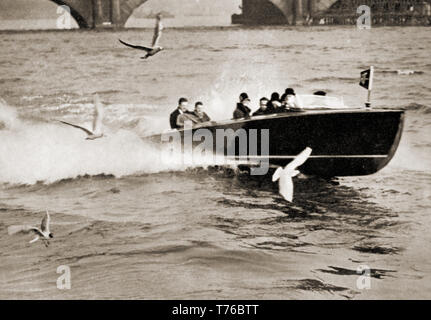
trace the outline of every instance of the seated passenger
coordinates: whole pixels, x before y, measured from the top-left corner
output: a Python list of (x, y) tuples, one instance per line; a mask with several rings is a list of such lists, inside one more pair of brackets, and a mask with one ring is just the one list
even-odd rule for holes
[(268, 112), (270, 113), (274, 113), (276, 108), (280, 106), (277, 106), (277, 105), (280, 101), (280, 97), (278, 93), (277, 92), (273, 92), (271, 95), (271, 98), (267, 105)]
[(204, 112), (202, 111), (203, 103), (199, 101), (200, 102), (196, 102), (195, 107), (195, 111), (194, 109), (193, 115), (197, 118), (199, 122), (205, 122), (210, 121), (210, 119), (208, 115)]
[(273, 101), (272, 103), (272, 107), (273, 107), (271, 112), (273, 113), (277, 113), (280, 112), (282, 105), (283, 104), (279, 101)]
[(269, 101), (280, 101), (280, 96), (277, 92), (273, 92), (271, 95), (271, 100)]
[(272, 112), (269, 112), (267, 105), (269, 101), (266, 97), (264, 97), (260, 99), (260, 105), (259, 109), (252, 114), (254, 116), (270, 114)]
[(295, 92), (293, 88), (286, 88), (286, 89), (284, 93), (284, 94), (289, 95), (295, 95)]
[(324, 91), (317, 91), (313, 93), (313, 95), (326, 96), (326, 92)]
[(296, 95), (293, 89), (289, 88), (287, 88), (281, 99), (282, 101), (282, 107), (281, 105), (280, 110), (281, 112), (298, 111), (302, 111), (304, 110), (300, 107), (299, 107), (296, 99)]
[(188, 104), (188, 100), (185, 98), (180, 98), (179, 100), (177, 109), (170, 114), (170, 125), (172, 129), (180, 129), (184, 127), (184, 122), (188, 120), (197, 123), (197, 120), (196, 120), (191, 117), (191, 113), (187, 109)]
[(240, 102), (238, 103), (237, 104), (236, 108), (233, 114), (233, 119), (247, 118), (251, 117), (250, 116), (251, 109), (247, 106), (250, 102), (250, 100), (247, 94), (248, 93), (241, 93), (241, 94), (239, 98)]
[(280, 98), (280, 103), (278, 107), (276, 108), (276, 112), (278, 112), (279, 113), (288, 111), (287, 102), (287, 94), (284, 93)]
[(303, 111), (303, 110), (299, 105), (297, 100), (296, 95), (293, 89), (292, 90), (290, 93), (289, 91), (285, 94), (287, 94), (287, 105), (288, 111)]

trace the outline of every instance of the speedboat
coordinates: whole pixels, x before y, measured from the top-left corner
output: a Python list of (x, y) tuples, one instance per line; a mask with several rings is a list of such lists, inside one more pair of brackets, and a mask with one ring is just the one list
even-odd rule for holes
[[(243, 164), (252, 166), (262, 161), (268, 161), (270, 166), (284, 166), (292, 160), (298, 154), (307, 147), (312, 148), (313, 152), (309, 158), (300, 168), (302, 173), (326, 177), (349, 176), (358, 176), (372, 174), (380, 170), (388, 164), (394, 155), (400, 142), (404, 121), (404, 111), (389, 109), (355, 108), (345, 107), (341, 98), (313, 95), (307, 96), (303, 95), (296, 98), (303, 111), (295, 111), (256, 116), (248, 118), (202, 123), (196, 126), (179, 130), (171, 130), (164, 133), (145, 137), (154, 143), (169, 143), (165, 136), (179, 134), (183, 147), (189, 136), (195, 149), (201, 143), (201, 139), (195, 139), (196, 133), (200, 138), (204, 135), (215, 137), (223, 133), (223, 146), (220, 147), (220, 139), (212, 139), (214, 154), (239, 161)], [(254, 146), (250, 145), (252, 140), (258, 143)]]

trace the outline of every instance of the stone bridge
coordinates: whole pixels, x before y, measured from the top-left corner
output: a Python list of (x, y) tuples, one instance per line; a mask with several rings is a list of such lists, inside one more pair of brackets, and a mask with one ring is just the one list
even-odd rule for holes
[(357, 10), (360, 5), (367, 5), (371, 11), (372, 24), (389, 25), (431, 25), (431, 0), (242, 0), (242, 15), (232, 15), (232, 23), (249, 24), (303, 24), (320, 23), (322, 19), (324, 24), (356, 24), (357, 20), (359, 16)]
[(257, 24), (302, 24), (303, 21), (310, 19), (314, 14), (323, 13), (339, 0), (242, 0), (242, 15), (232, 15), (232, 23)]
[(123, 27), (124, 25), (135, 9), (147, 1), (148, 0), (49, 0), (59, 5), (65, 5), (69, 7), (72, 15), (78, 24), (80, 28), (92, 28), (113, 26), (114, 27)]
[[(246, 23), (272, 23), (285, 24), (287, 23), (296, 24), (318, 12), (322, 12), (326, 10), (338, 0), (243, 0), (243, 15), (233, 15), (233, 22)], [(134, 10), (148, 0), (49, 0), (59, 5), (65, 5), (69, 7), (72, 15), (78, 24), (80, 28), (117, 27), (123, 27), (128, 19), (132, 14)]]

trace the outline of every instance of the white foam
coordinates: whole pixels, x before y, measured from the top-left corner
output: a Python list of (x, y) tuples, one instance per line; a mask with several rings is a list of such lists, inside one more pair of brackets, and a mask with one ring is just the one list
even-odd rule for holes
[[(36, 123), (19, 119), (14, 109), (2, 102), (0, 122), (4, 124), (0, 129), (0, 183), (21, 184), (34, 184), (38, 182), (49, 183), (65, 179), (71, 179), (86, 175), (112, 175), (119, 177), (143, 173), (153, 173), (165, 171), (178, 171), (193, 167), (205, 167), (215, 164), (221, 164), (235, 166), (235, 162), (231, 163), (222, 159), (195, 154), (191, 160), (184, 156), (178, 150), (172, 153), (169, 143), (165, 149), (141, 139), (140, 135), (134, 131), (122, 129), (111, 131), (107, 128), (106, 137), (92, 141), (85, 140), (86, 134), (80, 130), (66, 126), (56, 122), (48, 123)], [(149, 117), (145, 123), (153, 123), (153, 127), (147, 130), (153, 129), (156, 122), (153, 117)], [(88, 122), (81, 125), (91, 127)]]
[(15, 127), (18, 123), (17, 118), (17, 114), (16, 110), (8, 106), (6, 102), (1, 98), (0, 99), (0, 129), (3, 127), (7, 129), (10, 129)]
[(14, 109), (1, 102), (0, 107), (0, 135), (0, 183), (25, 184), (33, 184), (40, 181), (47, 183), (69, 178), (73, 178), (84, 175), (90, 175), (111, 174), (117, 177), (134, 174), (139, 172), (148, 173), (170, 170), (183, 169), (182, 164), (160, 161), (161, 153), (158, 148), (142, 140), (136, 132), (121, 129), (115, 132), (107, 132), (107, 137), (93, 141), (85, 140), (85, 133), (58, 123), (34, 123), (20, 120)]

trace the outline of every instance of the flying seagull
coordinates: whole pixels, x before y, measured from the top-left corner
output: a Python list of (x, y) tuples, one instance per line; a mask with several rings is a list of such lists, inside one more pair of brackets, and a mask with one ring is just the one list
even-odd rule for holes
[(138, 45), (133, 45), (125, 42), (120, 39), (118, 40), (124, 45), (130, 47), (134, 49), (142, 50), (146, 52), (146, 54), (143, 58), (142, 56), (141, 59), (146, 59), (149, 57), (153, 56), (164, 49), (164, 48), (158, 45), (160, 38), (162, 33), (163, 27), (161, 19), (161, 14), (158, 14), (156, 18), (156, 27), (155, 27), (153, 39), (151, 47), (140, 46)]
[(47, 209), (46, 213), (42, 221), (40, 229), (36, 227), (25, 225), (15, 225), (8, 227), (8, 235), (12, 235), (20, 233), (28, 233), (32, 232), (37, 235), (33, 240), (29, 241), (30, 244), (36, 242), (41, 238), (44, 243), (46, 247), (48, 247), (50, 238), (53, 238), (53, 233), (50, 232), (50, 216)]
[(92, 131), (89, 130), (81, 126), (59, 120), (62, 123), (82, 130), (88, 135), (86, 139), (87, 140), (96, 140), (94, 139), (100, 138), (104, 136), (104, 134), (102, 131), (103, 109), (103, 107), (100, 101), (99, 95), (95, 93), (94, 98), (94, 106), (95, 110), (94, 114), (93, 125)]
[(279, 192), (286, 201), (292, 202), (293, 196), (293, 188), (294, 190), (292, 178), (300, 173), (296, 168), (302, 165), (309, 157), (312, 151), (312, 149), (308, 147), (304, 150), (289, 163), (284, 169), (280, 167), (273, 173), (272, 182), (279, 181)]

